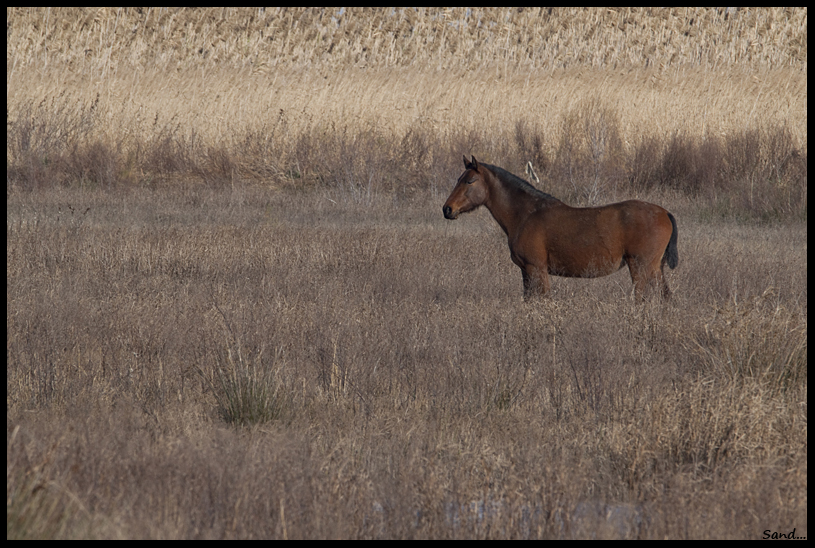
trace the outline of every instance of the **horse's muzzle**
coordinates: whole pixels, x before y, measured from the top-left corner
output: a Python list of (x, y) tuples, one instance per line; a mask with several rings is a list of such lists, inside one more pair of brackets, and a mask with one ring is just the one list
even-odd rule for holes
[(450, 206), (446, 205), (443, 208), (444, 218), (452, 220), (456, 219), (457, 215), (454, 215)]

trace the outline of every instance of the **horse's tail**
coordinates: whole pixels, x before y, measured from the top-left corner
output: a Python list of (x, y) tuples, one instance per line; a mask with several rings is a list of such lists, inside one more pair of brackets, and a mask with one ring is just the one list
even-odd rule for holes
[(678, 249), (677, 247), (678, 233), (676, 220), (672, 214), (668, 211), (668, 216), (672, 225), (672, 233), (670, 239), (663, 256), (663, 260), (667, 261), (668, 266), (672, 269), (676, 268), (678, 261)]

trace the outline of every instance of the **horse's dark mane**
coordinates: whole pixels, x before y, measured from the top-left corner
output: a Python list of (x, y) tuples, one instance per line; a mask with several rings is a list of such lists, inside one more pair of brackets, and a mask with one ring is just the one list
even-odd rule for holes
[(482, 163), (482, 165), (492, 171), (495, 175), (506, 183), (538, 198), (546, 200), (551, 200), (560, 201), (555, 197), (540, 190), (527, 181), (509, 172), (502, 168), (493, 165)]

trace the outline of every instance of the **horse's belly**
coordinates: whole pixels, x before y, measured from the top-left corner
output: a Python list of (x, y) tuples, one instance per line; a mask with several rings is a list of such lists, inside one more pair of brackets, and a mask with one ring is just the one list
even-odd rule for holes
[(548, 263), (548, 269), (550, 274), (564, 277), (578, 277), (589, 278), (600, 277), (612, 274), (624, 266), (625, 262), (620, 258), (599, 255), (595, 255), (591, 257), (571, 257), (565, 258), (550, 255)]

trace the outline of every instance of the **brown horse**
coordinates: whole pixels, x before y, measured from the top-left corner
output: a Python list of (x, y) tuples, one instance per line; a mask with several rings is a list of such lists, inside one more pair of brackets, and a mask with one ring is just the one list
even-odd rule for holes
[(643, 297), (648, 286), (661, 286), (663, 297), (671, 295), (662, 271), (666, 262), (672, 270), (678, 265), (677, 228), (674, 216), (660, 206), (636, 200), (631, 200), (600, 207), (578, 208), (569, 206), (501, 168), (478, 162), (473, 156), (471, 162), (464, 157), (465, 170), (442, 208), (446, 219), (454, 219), (484, 204), (507, 235), (512, 260), (522, 271), (525, 299), (546, 294), (550, 290), (549, 274), (568, 277), (595, 277), (606, 276), (628, 265), (636, 295)]

